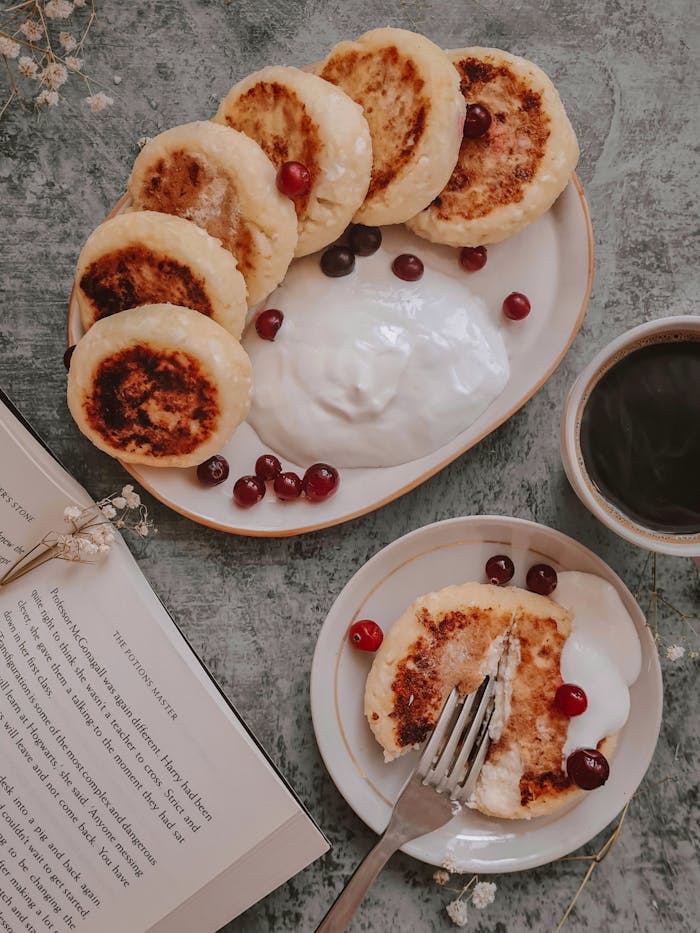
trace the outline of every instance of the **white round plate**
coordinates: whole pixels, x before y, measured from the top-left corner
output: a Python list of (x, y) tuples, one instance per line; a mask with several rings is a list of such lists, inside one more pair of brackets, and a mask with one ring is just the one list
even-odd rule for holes
[(516, 565), (515, 585), (524, 586), (525, 571), (534, 562), (545, 561), (560, 571), (575, 570), (596, 574), (614, 585), (636, 626), (642, 649), (642, 671), (631, 691), (631, 716), (621, 732), (607, 784), (551, 816), (525, 821), (498, 820), (465, 808), (444, 827), (403, 846), (403, 852), (438, 867), (448, 858), (464, 872), (499, 873), (535, 867), (563, 856), (584, 844), (611, 822), (637, 789), (653, 756), (661, 721), (662, 685), (658, 653), (639, 606), (617, 575), (591, 551), (558, 531), (521, 519), (476, 515), (432, 524), (406, 535), (380, 551), (357, 572), (337, 598), (321, 630), (314, 654), (311, 675), (311, 709), (318, 747), (334, 783), (358, 816), (378, 834), (386, 828), (394, 801), (418, 758), (415, 751), (385, 765), (382, 750), (370, 731), (363, 714), (364, 683), (374, 656), (354, 650), (347, 641), (347, 627), (358, 618), (372, 618), (386, 630), (419, 595), (453, 584), (484, 579), (485, 561), (495, 553), (509, 553)]
[[(282, 503), (269, 494), (253, 509), (243, 510), (232, 504), (231, 493), (234, 477), (252, 473), (257, 456), (268, 451), (248, 422), (242, 425), (221, 452), (231, 464), (230, 481), (212, 489), (200, 486), (193, 470), (163, 469), (123, 464), (136, 481), (155, 497), (178, 512), (198, 522), (227, 532), (255, 536), (289, 536), (335, 525), (371, 511), (411, 490), (461, 455), (517, 411), (542, 385), (563, 357), (581, 326), (591, 287), (593, 263), (592, 235), (586, 201), (575, 176), (550, 211), (515, 237), (488, 248), (488, 262), (482, 271), (469, 275), (458, 266), (457, 250), (428, 243), (401, 226), (385, 229), (385, 241), (391, 243), (392, 253), (411, 252), (420, 256), (426, 265), (456, 276), (485, 301), (494, 314), (499, 314), (504, 296), (516, 290), (529, 296), (533, 310), (527, 320), (507, 325), (504, 336), (511, 367), (510, 377), (504, 391), (470, 427), (428, 456), (394, 467), (342, 470), (339, 493), (324, 503), (301, 501)], [(74, 345), (83, 334), (76, 296), (71, 295), (68, 320), (68, 343)], [(305, 466), (291, 463), (278, 451), (286, 468), (302, 472)], [(124, 209), (126, 198), (119, 202), (110, 216)], [(360, 260), (354, 274), (362, 274)]]

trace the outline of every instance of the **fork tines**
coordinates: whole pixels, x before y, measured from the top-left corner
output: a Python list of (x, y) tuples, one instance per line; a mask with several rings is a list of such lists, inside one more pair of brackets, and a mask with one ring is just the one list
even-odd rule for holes
[(456, 688), (449, 694), (439, 718), (421, 756), (416, 773), (423, 783), (459, 802), (465, 802), (472, 792), (489, 748), (489, 724), (493, 714), (496, 680), (496, 676), (487, 676), (476, 691), (461, 700)]

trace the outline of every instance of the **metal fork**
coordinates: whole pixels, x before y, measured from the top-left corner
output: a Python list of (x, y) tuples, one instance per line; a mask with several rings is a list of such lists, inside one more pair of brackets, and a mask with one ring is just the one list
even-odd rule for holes
[(437, 829), (447, 823), (453, 816), (453, 802), (464, 803), (472, 793), (489, 748), (489, 726), (495, 703), (496, 676), (486, 676), (478, 690), (461, 700), (456, 689), (450, 693), (433, 731), (427, 740), (419, 762), (404, 786), (394, 808), (387, 827), (377, 843), (364, 858), (317, 929), (316, 933), (343, 933), (347, 927), (373, 881), (394, 852), (407, 842)]

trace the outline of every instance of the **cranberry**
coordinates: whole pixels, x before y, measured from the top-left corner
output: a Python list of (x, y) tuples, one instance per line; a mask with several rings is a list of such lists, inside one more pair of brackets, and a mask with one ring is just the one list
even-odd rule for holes
[(593, 790), (603, 785), (609, 777), (609, 764), (605, 756), (596, 749), (584, 748), (579, 748), (568, 756), (566, 764), (568, 777), (579, 787), (585, 790)]
[(348, 637), (351, 645), (358, 650), (374, 652), (379, 648), (383, 640), (383, 632), (379, 625), (373, 621), (365, 619), (357, 621), (350, 626), (348, 633)]
[(320, 263), (323, 273), (330, 277), (341, 277), (349, 274), (353, 271), (355, 264), (355, 256), (351, 249), (343, 246), (332, 246), (323, 253)]
[(197, 466), (196, 473), (198, 479), (204, 486), (215, 486), (225, 481), (229, 475), (229, 465), (226, 459), (220, 455), (215, 455)]
[(490, 583), (500, 585), (506, 584), (513, 578), (515, 570), (513, 562), (508, 556), (502, 555), (496, 555), (488, 559), (485, 566), (486, 575)]
[(482, 246), (476, 247), (463, 247), (460, 252), (459, 259), (460, 264), (463, 269), (469, 272), (473, 272), (478, 271), (484, 267), (487, 261), (487, 252), (486, 248)]
[(492, 120), (490, 113), (486, 108), (479, 104), (469, 104), (466, 109), (466, 114), (463, 132), (464, 138), (474, 139), (479, 138), (487, 132), (491, 124)]
[(311, 184), (310, 174), (306, 166), (299, 162), (295, 161), (289, 161), (282, 164), (277, 172), (276, 183), (278, 190), (284, 195), (290, 198), (296, 198), (304, 195), (309, 191)]
[(66, 371), (69, 371), (71, 362), (72, 356), (76, 348), (76, 344), (68, 347), (65, 351), (63, 355), (63, 361)]
[(282, 325), (284, 317), (283, 313), (276, 309), (268, 309), (261, 312), (256, 319), (255, 323), (256, 331), (261, 338), (266, 340), (273, 341)]
[(233, 490), (233, 497), (236, 504), (242, 508), (250, 508), (262, 499), (265, 494), (265, 483), (256, 476), (248, 475), (239, 478), (234, 485)]
[(544, 596), (548, 596), (556, 589), (557, 583), (557, 575), (555, 570), (551, 566), (541, 563), (532, 566), (528, 571), (526, 577), (526, 585), (528, 590)]
[(392, 270), (395, 275), (402, 280), (411, 282), (419, 280), (423, 276), (424, 268), (423, 262), (416, 256), (411, 254), (401, 254), (395, 258), (392, 264)]
[(264, 454), (257, 458), (255, 465), (255, 474), (257, 478), (263, 481), (273, 480), (282, 472), (282, 466), (280, 460), (272, 454)]
[(301, 495), (302, 489), (302, 480), (295, 472), (282, 472), (274, 478), (273, 488), (276, 495), (280, 500), (287, 501), (297, 499)]
[(303, 490), (307, 498), (311, 501), (322, 501), (333, 495), (337, 490), (339, 483), (339, 474), (335, 468), (325, 463), (315, 463), (306, 470), (303, 480)]
[(587, 699), (585, 691), (580, 687), (574, 684), (566, 683), (562, 683), (558, 688), (555, 694), (554, 701), (555, 707), (563, 714), (570, 717), (574, 717), (582, 714), (587, 708)]
[(531, 308), (530, 302), (526, 296), (520, 293), (514, 292), (505, 297), (502, 307), (503, 313), (508, 319), (516, 321), (522, 320), (529, 315)]
[(369, 256), (376, 252), (380, 247), (382, 240), (382, 235), (379, 227), (371, 227), (358, 224), (351, 227), (348, 236), (348, 241), (350, 248), (355, 255), (364, 256)]

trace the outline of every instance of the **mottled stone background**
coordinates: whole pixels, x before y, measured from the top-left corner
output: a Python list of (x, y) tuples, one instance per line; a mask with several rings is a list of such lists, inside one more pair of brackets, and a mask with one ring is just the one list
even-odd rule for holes
[[(301, 64), (320, 58), (334, 42), (389, 23), (419, 30), (444, 47), (492, 44), (533, 58), (555, 79), (580, 138), (580, 173), (590, 205), (596, 241), (596, 274), (591, 302), (581, 331), (559, 370), (524, 408), (486, 440), (420, 488), (376, 513), (337, 528), (297, 539), (273, 541), (238, 538), (203, 528), (153, 503), (160, 539), (137, 554), (141, 568), (333, 842), (333, 852), (230, 925), (227, 932), (312, 930), (373, 838), (331, 784), (316, 750), (309, 714), (308, 674), (317, 632), (337, 592), (366, 559), (397, 536), (437, 519), (472, 513), (501, 513), (541, 521), (572, 535), (599, 553), (633, 587), (646, 558), (603, 528), (584, 510), (567, 485), (560, 463), (557, 438), (563, 396), (578, 371), (607, 341), (635, 323), (676, 313), (697, 313), (698, 277), (697, 221), (698, 35), (695, 0), (503, 0), (496, 2), (357, 0), (126, 2), (97, 2), (97, 17), (85, 50), (85, 69), (116, 99), (113, 107), (98, 115), (87, 113), (81, 81), (70, 81), (60, 106), (39, 114), (12, 107), (0, 122), (1, 250), (0, 382), (75, 474), (97, 496), (126, 479), (118, 465), (93, 449), (74, 428), (66, 409), (63, 365), (66, 302), (79, 246), (124, 189), (139, 137), (213, 113), (218, 101), (236, 79), (267, 63)], [(666, 714), (654, 763), (631, 807), (621, 838), (583, 894), (567, 925), (571, 931), (687, 931), (699, 929), (700, 881), (698, 866), (698, 661), (664, 662)], [(472, 910), (469, 929), (483, 931), (553, 930), (579, 883), (587, 864), (570, 862), (498, 878), (498, 900), (483, 913)], [(431, 869), (400, 854), (391, 861), (365, 902), (352, 930), (447, 930), (453, 927), (442, 909), (449, 896), (431, 884)], [(685, 612), (698, 612), (700, 578), (688, 560), (659, 559), (659, 580), (670, 602)], [(662, 627), (673, 640), (679, 628), (671, 613), (664, 613)]]

